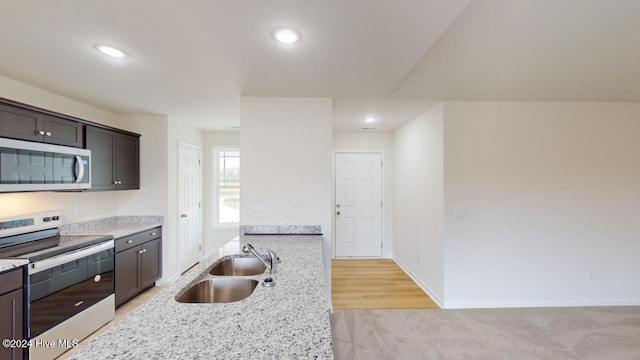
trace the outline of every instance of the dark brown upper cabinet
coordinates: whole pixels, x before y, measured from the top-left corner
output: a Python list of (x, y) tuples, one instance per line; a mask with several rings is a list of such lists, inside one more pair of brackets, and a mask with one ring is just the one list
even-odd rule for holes
[(139, 136), (115, 131), (95, 126), (86, 125), (85, 142), (85, 148), (91, 150), (92, 154), (91, 173), (91, 191), (124, 190), (140, 188), (139, 174)]
[(65, 119), (46, 114), (28, 109), (21, 108), (5, 104), (0, 104), (0, 137), (5, 137), (23, 140), (47, 143), (75, 147), (83, 147), (83, 124), (79, 122)]

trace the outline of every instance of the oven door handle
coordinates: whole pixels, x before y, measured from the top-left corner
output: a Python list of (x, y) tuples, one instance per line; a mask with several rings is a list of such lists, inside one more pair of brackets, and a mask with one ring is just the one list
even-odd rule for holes
[(35, 274), (40, 272), (72, 261), (98, 253), (102, 251), (114, 248), (114, 240), (109, 240), (109, 241), (98, 244), (100, 245), (93, 246), (57, 256), (32, 263), (29, 268), (29, 275)]

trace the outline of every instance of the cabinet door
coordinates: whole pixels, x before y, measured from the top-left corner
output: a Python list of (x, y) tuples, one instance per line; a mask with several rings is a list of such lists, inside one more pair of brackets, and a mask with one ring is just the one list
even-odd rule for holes
[(141, 275), (142, 289), (154, 283), (161, 275), (161, 242), (159, 238), (140, 245), (142, 249), (141, 258), (141, 265), (140, 269)]
[(34, 141), (43, 141), (43, 136), (37, 132), (43, 131), (43, 119), (42, 114), (32, 111), (22, 109), (7, 105), (0, 104), (0, 136), (23, 140)]
[(118, 181), (117, 189), (121, 190), (132, 189), (139, 189), (139, 139), (138, 137), (125, 134), (117, 134), (116, 143), (116, 178)]
[(83, 148), (83, 124), (78, 122), (55, 117), (47, 115), (44, 115), (43, 120), (45, 134), (44, 138), (44, 142), (48, 143)]
[(139, 259), (140, 257), (138, 252), (141, 248), (138, 246), (115, 254), (115, 288), (116, 306), (119, 306), (137, 294), (141, 287), (139, 272)]
[(116, 179), (116, 137), (117, 133), (107, 130), (91, 126), (86, 126), (86, 139), (85, 148), (91, 150), (92, 154), (91, 163), (91, 190), (115, 190), (116, 186), (114, 182)]
[[(24, 339), (24, 335), (23, 318), (24, 314), (23, 307), (23, 290), (20, 289), (1, 296), (0, 297), (0, 339), (12, 339), (17, 340)], [(4, 346), (0, 346), (0, 359), (23, 359), (23, 350), (20, 348), (5, 348)]]

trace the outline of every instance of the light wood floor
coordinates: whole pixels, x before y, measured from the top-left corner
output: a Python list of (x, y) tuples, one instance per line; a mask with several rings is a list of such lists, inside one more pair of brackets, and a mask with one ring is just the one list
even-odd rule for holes
[(332, 302), (335, 310), (380, 309), (431, 309), (440, 307), (391, 259), (332, 259)]
[(161, 286), (157, 286), (150, 289), (130, 301), (116, 310), (114, 319), (80, 342), (76, 348), (73, 348), (59, 356), (57, 360), (67, 359), (76, 351), (83, 347), (89, 342), (99, 335), (104, 332), (120, 320), (135, 310), (156, 294), (163, 289), (165, 285)]

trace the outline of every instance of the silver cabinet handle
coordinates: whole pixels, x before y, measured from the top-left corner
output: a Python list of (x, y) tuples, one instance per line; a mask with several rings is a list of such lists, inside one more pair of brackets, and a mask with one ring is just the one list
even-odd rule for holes
[(116, 181), (115, 179), (113, 182), (114, 185), (117, 185), (118, 183), (117, 179)]
[(46, 133), (42, 130), (36, 132), (38, 133), (36, 134), (44, 136), (45, 134)]
[(52, 135), (51, 132), (46, 132), (45, 135), (49, 137)]
[(154, 236), (157, 234), (154, 232), (149, 235)]
[(137, 252), (140, 254), (142, 254), (146, 252), (146, 249), (143, 249)]
[(126, 242), (129, 244), (130, 244), (134, 241), (132, 240), (127, 240)]

